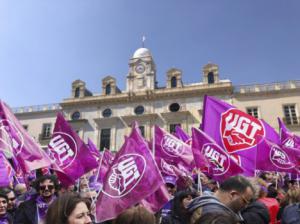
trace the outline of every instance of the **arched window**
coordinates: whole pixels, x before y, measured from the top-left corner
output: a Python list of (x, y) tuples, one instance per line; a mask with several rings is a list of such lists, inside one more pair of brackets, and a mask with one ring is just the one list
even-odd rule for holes
[(111, 85), (109, 84), (107, 84), (105, 90), (106, 95), (110, 95), (111, 93)]
[(213, 72), (209, 72), (208, 75), (208, 84), (213, 84), (215, 82), (214, 77), (214, 73)]
[(73, 97), (78, 98), (80, 95), (80, 87), (77, 87), (75, 90), (75, 96)]
[(171, 88), (176, 88), (177, 86), (177, 79), (174, 75), (171, 79)]

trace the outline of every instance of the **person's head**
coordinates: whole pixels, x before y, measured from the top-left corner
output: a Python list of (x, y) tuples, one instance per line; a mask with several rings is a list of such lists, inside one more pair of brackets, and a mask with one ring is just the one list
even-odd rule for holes
[(16, 185), (14, 189), (17, 196), (19, 196), (25, 193), (26, 193), (27, 190), (26, 185), (26, 184), (19, 183), (17, 184)]
[(6, 195), (8, 200), (8, 204), (7, 209), (9, 211), (14, 210), (16, 207), (16, 196), (14, 190), (8, 187), (4, 187), (6, 188), (1, 188), (0, 191)]
[(265, 181), (269, 183), (273, 182), (274, 180), (274, 173), (270, 172), (266, 172), (268, 171), (261, 173), (259, 177)]
[(267, 189), (268, 193), (267, 192), (267, 197), (272, 198), (276, 198), (278, 194), (278, 192), (276, 188), (275, 184), (270, 184), (272, 185), (269, 185)]
[(238, 220), (234, 217), (225, 212), (212, 212), (214, 211), (207, 213), (203, 214), (205, 215), (200, 216), (200, 218), (193, 223), (195, 224), (237, 224), (238, 222)]
[(172, 176), (168, 176), (164, 177), (165, 184), (169, 194), (173, 196), (174, 196), (174, 195), (176, 191), (176, 178)]
[(142, 206), (135, 206), (137, 207), (133, 207), (126, 210), (117, 217), (113, 222), (113, 224), (155, 224), (156, 218), (155, 220), (155, 216)]
[(89, 180), (86, 178), (84, 178), (80, 180), (79, 189), (80, 192), (84, 191), (82, 192), (84, 192), (88, 190), (89, 186)]
[(292, 189), (288, 190), (286, 194), (284, 200), (283, 198), (284, 203), (291, 205), (292, 204), (299, 203), (300, 201), (300, 189), (298, 188), (294, 189)]
[(35, 183), (35, 187), (40, 196), (41, 196), (46, 200), (51, 200), (53, 195), (54, 195), (58, 187), (58, 183), (56, 177), (52, 175), (44, 175), (46, 176), (41, 176)]
[(8, 201), (7, 197), (5, 193), (0, 192), (0, 217), (5, 215), (7, 212)]
[(254, 196), (255, 192), (255, 191), (249, 180), (242, 176), (238, 175), (239, 176), (233, 176), (227, 179), (222, 183), (221, 184), (219, 189), (215, 194), (215, 195), (220, 201), (231, 209), (235, 212), (237, 212), (248, 205), (252, 200)]
[(48, 210), (47, 212), (45, 224), (54, 224), (52, 223), (61, 224), (90, 224), (92, 223), (90, 215), (90, 204), (87, 200), (82, 198), (78, 195), (73, 193), (67, 193), (65, 194), (60, 196), (50, 205)]

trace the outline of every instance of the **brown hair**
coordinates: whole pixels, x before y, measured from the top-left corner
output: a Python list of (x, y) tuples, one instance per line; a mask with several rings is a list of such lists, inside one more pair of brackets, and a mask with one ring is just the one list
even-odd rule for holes
[(155, 224), (155, 216), (143, 207), (141, 206), (137, 206), (126, 210), (117, 217), (113, 222), (113, 224)]
[(87, 205), (88, 209), (90, 209), (90, 204), (86, 199), (82, 198), (77, 194), (73, 193), (67, 193), (58, 197), (49, 207), (46, 217), (45, 224), (64, 224), (68, 223), (68, 218), (78, 203), (83, 202)]

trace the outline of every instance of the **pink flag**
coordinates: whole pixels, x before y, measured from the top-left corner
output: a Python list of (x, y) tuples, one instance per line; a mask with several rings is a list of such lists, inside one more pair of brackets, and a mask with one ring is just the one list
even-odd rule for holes
[(103, 188), (103, 190), (99, 195), (96, 206), (96, 213), (97, 221), (101, 222), (112, 219), (129, 207), (134, 205), (155, 192), (163, 183), (162, 177), (157, 167), (146, 142), (134, 127), (129, 137), (125, 139), (125, 143), (117, 154), (105, 177)]
[(171, 197), (165, 185), (163, 184), (162, 184), (159, 189), (149, 196), (141, 201), (141, 204), (149, 211), (153, 213), (155, 213), (159, 211), (170, 199), (171, 201)]
[[(174, 136), (163, 130), (157, 126), (155, 126), (155, 158), (161, 159), (168, 164), (178, 167), (178, 168), (188, 172), (188, 171), (192, 171), (194, 167), (194, 160), (191, 147)], [(156, 161), (161, 165), (163, 163), (161, 162)]]
[(231, 176), (239, 174), (245, 172), (231, 157), (227, 152), (223, 149), (210, 137), (202, 131), (198, 129), (192, 128), (192, 136), (193, 140), (192, 146), (196, 163), (196, 164), (200, 169), (203, 165), (203, 155), (209, 163), (208, 168), (208, 173), (212, 175), (214, 179), (220, 181), (230, 177)]
[(258, 145), (257, 143), (256, 167), (257, 170), (270, 171), (274, 171), (292, 173), (299, 173), (299, 168), (297, 163), (298, 163), (300, 156), (300, 152), (296, 154), (298, 150), (295, 150), (287, 148), (280, 147), (280, 146), (262, 137)]
[(77, 179), (86, 173), (98, 167), (98, 164), (88, 148), (75, 132), (72, 129), (61, 113), (58, 113), (53, 134), (48, 147), (49, 151), (54, 162), (54, 168), (57, 172), (59, 180), (61, 181), (63, 185), (67, 186), (75, 182), (76, 178)]
[(288, 129), (287, 128), (283, 122), (282, 122), (280, 118), (278, 118), (279, 125), (279, 129), (281, 144), (285, 146), (286, 147), (295, 148), (300, 149), (300, 136), (298, 136), (293, 133)]
[(192, 139), (181, 127), (177, 125), (175, 129), (175, 133), (174, 133), (177, 138), (189, 145), (193, 144), (192, 143)]
[(24, 173), (29, 173), (30, 171), (38, 169), (44, 167), (48, 167), (51, 165), (51, 161), (47, 155), (38, 145), (33, 139), (26, 131), (21, 124), (17, 119), (9, 107), (2, 101), (0, 101), (0, 149), (5, 152), (16, 157), (21, 168)]
[(87, 145), (90, 150), (90, 152), (94, 157), (96, 160), (97, 161), (99, 161), (101, 156), (101, 155), (100, 151), (99, 151), (94, 143), (88, 138), (88, 142)]
[(235, 156), (241, 164), (245, 171), (245, 175), (253, 176), (255, 169), (255, 160), (257, 140), (257, 136), (261, 135), (274, 142), (279, 144), (279, 136), (274, 129), (265, 122), (261, 120), (257, 119), (227, 103), (216, 98), (208, 96), (204, 96), (204, 104), (202, 126), (201, 125), (203, 131), (214, 139), (218, 145), (227, 150), (227, 152)]
[(15, 173), (12, 167), (8, 161), (7, 160), (5, 156), (1, 150), (0, 153), (0, 187), (6, 187), (11, 185), (14, 181), (13, 176), (14, 178)]

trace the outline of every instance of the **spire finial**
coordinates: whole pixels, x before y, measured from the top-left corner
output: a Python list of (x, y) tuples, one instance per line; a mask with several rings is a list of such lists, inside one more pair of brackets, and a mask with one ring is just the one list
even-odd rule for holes
[(143, 49), (145, 46), (145, 42), (146, 38), (144, 34), (142, 37), (142, 45)]

